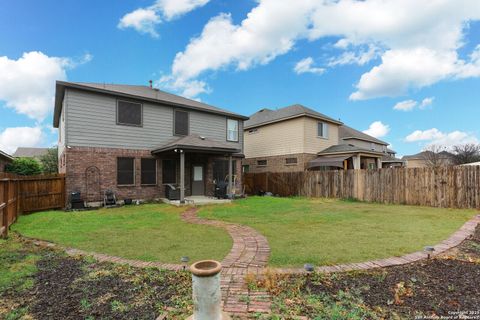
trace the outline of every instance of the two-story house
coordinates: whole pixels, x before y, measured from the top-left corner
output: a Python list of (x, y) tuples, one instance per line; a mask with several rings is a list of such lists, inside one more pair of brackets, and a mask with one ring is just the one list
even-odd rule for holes
[(263, 109), (253, 114), (245, 124), (244, 138), (245, 148), (244, 171), (253, 172), (288, 172), (324, 169), (373, 169), (382, 167), (382, 158), (389, 156), (394, 156), (395, 152), (387, 148), (388, 143), (375, 138), (345, 125), (341, 122), (302, 105), (297, 104), (275, 110)]
[(58, 149), (59, 159), (59, 171), (66, 174), (66, 193), (79, 192), (87, 202), (102, 201), (105, 190), (113, 190), (119, 199), (152, 199), (164, 197), (166, 185), (176, 185), (180, 190), (182, 202), (186, 196), (195, 195), (213, 196), (214, 192), (214, 181), (228, 181), (228, 193), (239, 193), (242, 187), (241, 176), (241, 160), (243, 156), (243, 121), (249, 118), (199, 102), (161, 91), (150, 86), (80, 83), (57, 81), (56, 86), (55, 106), (53, 124), (59, 133)]

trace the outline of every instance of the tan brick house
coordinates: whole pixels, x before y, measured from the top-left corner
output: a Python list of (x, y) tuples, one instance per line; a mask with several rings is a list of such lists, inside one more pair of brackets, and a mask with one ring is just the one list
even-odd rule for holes
[(59, 156), (59, 171), (66, 174), (66, 185), (67, 195), (73, 192), (80, 192), (83, 199), (89, 202), (101, 201), (105, 190), (113, 190), (119, 199), (147, 199), (164, 198), (167, 185), (172, 185), (181, 190), (181, 200), (192, 195), (212, 196), (214, 192), (214, 182), (218, 180), (228, 181), (228, 193), (238, 193), (242, 191), (241, 173), (241, 160), (243, 156), (243, 121), (249, 118), (222, 109), (145, 86), (65, 82), (57, 80), (53, 126), (59, 130), (58, 152)]
[(395, 151), (388, 149), (388, 143), (375, 138), (345, 125), (341, 122), (314, 110), (301, 105), (297, 104), (275, 110), (263, 109), (250, 116), (249, 120), (245, 122), (244, 138), (245, 144), (245, 158), (243, 162), (243, 170), (250, 172), (291, 172), (309, 170), (336, 169), (373, 169), (382, 167), (382, 159), (388, 157), (402, 163), (402, 161), (394, 157)]

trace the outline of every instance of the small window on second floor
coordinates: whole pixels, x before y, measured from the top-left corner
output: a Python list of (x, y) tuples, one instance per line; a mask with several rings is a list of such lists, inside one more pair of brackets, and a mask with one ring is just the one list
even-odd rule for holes
[(127, 101), (117, 100), (117, 124), (137, 126), (142, 126), (142, 104)]
[(189, 134), (189, 113), (186, 111), (179, 110), (175, 110), (174, 113), (174, 135), (185, 136)]
[(371, 150), (375, 150), (375, 144), (373, 143), (372, 142), (370, 146)]
[(317, 125), (317, 136), (323, 138), (328, 138), (328, 124), (323, 122), (318, 122)]
[(239, 121), (237, 120), (231, 119), (227, 119), (227, 141), (239, 142)]
[(267, 160), (257, 160), (257, 166), (267, 166)]

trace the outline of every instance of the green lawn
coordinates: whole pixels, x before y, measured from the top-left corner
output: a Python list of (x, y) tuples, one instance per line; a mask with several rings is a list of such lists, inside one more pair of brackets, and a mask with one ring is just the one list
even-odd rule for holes
[(181, 256), (189, 256), (191, 261), (206, 259), (213, 259), (222, 260), (230, 251), (232, 244), (232, 240), (226, 231), (214, 227), (190, 224), (183, 222), (179, 214), (186, 209), (160, 204), (146, 204), (139, 206), (126, 206), (118, 208), (76, 212), (48, 211), (21, 216), (18, 222), (12, 226), (13, 230), (17, 231), (26, 236), (47, 240), (70, 247), (132, 259), (138, 259), (146, 261), (157, 261), (175, 263), (180, 263)]
[(465, 222), (475, 215), (475, 210), (460, 210), (398, 205), (390, 205), (320, 199), (259, 197), (251, 197), (228, 205), (203, 207), (199, 213), (202, 217), (244, 224), (253, 227), (267, 237), (271, 248), (270, 266), (301, 266), (305, 263), (313, 263), (319, 265), (355, 262), (401, 255), (423, 249), (427, 245), (433, 245), (447, 238)]

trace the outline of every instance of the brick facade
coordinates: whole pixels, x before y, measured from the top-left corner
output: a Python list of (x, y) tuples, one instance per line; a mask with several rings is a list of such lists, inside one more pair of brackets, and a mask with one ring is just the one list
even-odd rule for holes
[[(156, 157), (152, 156), (149, 150), (140, 150), (113, 148), (72, 147), (67, 149), (59, 156), (59, 173), (66, 173), (66, 191), (68, 196), (71, 192), (81, 192), (82, 198), (89, 202), (103, 201), (103, 191), (110, 189), (116, 193), (117, 199), (122, 200), (126, 198), (146, 200), (156, 199), (164, 197), (164, 186), (162, 182), (162, 159), (177, 159), (177, 182), (179, 182), (179, 157), (176, 153), (170, 156)], [(191, 195), (191, 170), (192, 164), (203, 164), (205, 172), (205, 195), (212, 196), (214, 192), (213, 173), (213, 164), (215, 159), (224, 159), (228, 158), (195, 153), (186, 153), (185, 160), (185, 196)], [(130, 186), (117, 186), (117, 157), (130, 157), (135, 158), (135, 184)], [(141, 158), (157, 158), (157, 183), (153, 185), (141, 185)], [(241, 175), (237, 174), (237, 190), (241, 190)], [(236, 173), (241, 173), (241, 161), (237, 161)]]
[[(243, 166), (248, 165), (248, 172), (252, 173), (271, 172), (296, 172), (305, 170), (308, 162), (318, 156), (314, 154), (300, 153), (298, 154), (293, 154), (277, 156), (262, 157), (243, 159)], [(291, 164), (287, 163), (287, 158), (297, 158), (297, 164)], [(267, 166), (258, 165), (258, 161), (262, 161), (263, 160), (267, 160)]]

